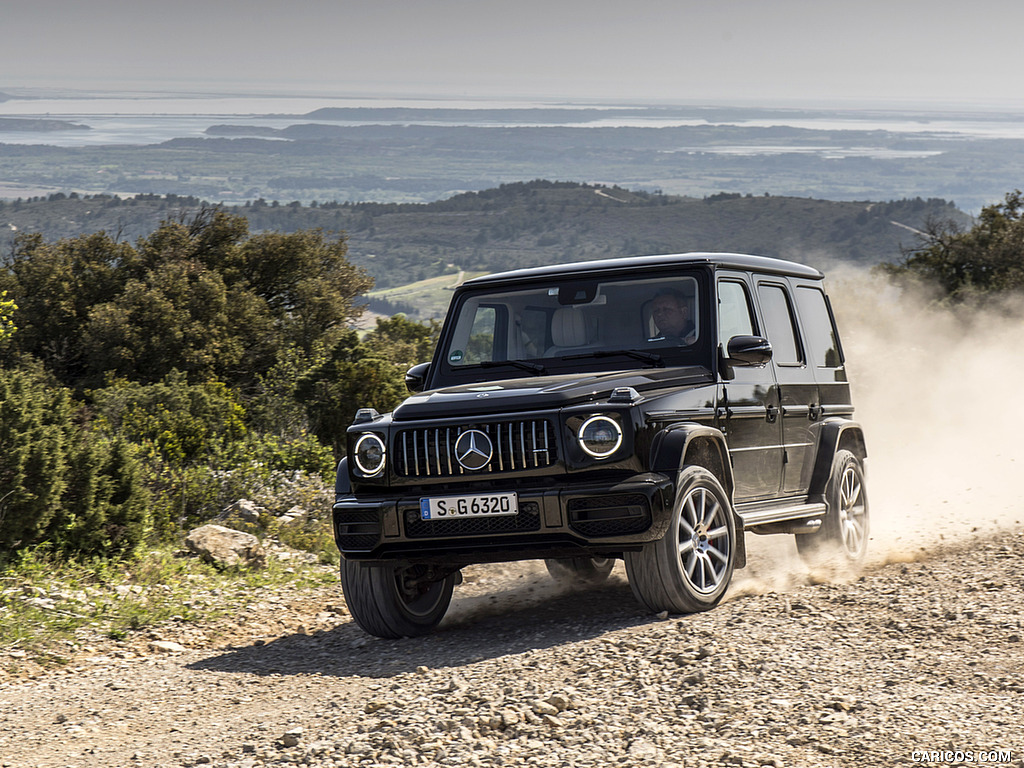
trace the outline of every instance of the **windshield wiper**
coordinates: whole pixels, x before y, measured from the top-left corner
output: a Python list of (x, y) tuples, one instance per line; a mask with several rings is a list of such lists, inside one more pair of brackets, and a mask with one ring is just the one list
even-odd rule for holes
[(650, 363), (657, 367), (664, 367), (664, 363), (661, 356), (657, 354), (630, 349), (620, 349), (618, 350), (598, 350), (591, 352), (575, 354), (561, 357), (560, 359), (564, 361), (615, 356), (627, 356), (640, 361)]
[(544, 366), (539, 364), (517, 360), (507, 360), (503, 361), (483, 361), (477, 365), (482, 368), (505, 367), (515, 367), (528, 372), (538, 375), (544, 374), (546, 370)]

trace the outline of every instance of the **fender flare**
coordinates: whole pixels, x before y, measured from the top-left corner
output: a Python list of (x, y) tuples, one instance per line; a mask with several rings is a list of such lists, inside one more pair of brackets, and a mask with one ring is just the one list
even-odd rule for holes
[[(675, 479), (679, 471), (688, 464), (697, 464), (705, 467), (719, 478), (732, 504), (734, 485), (732, 466), (725, 437), (721, 430), (703, 424), (685, 423), (670, 426), (656, 434), (651, 444), (651, 469)], [(746, 563), (746, 554), (743, 522), (733, 508), (733, 514), (736, 533), (736, 552), (735, 569), (743, 568)]]
[(830, 477), (833, 458), (837, 450), (851, 450), (862, 462), (868, 457), (862, 428), (859, 423), (845, 418), (834, 417), (824, 420), (820, 425), (817, 451), (813, 467), (809, 489), (809, 501), (823, 500), (826, 486)]
[(656, 434), (651, 445), (651, 470), (667, 474), (677, 473), (688, 463), (703, 463), (693, 460), (699, 450), (712, 447), (718, 451), (711, 455), (716, 466), (706, 467), (710, 470), (715, 471), (731, 499), (734, 488), (734, 480), (725, 436), (719, 429), (702, 424), (686, 423), (669, 426)]
[(348, 457), (346, 456), (339, 461), (336, 472), (335, 493), (335, 498), (351, 494), (352, 490), (348, 469)]

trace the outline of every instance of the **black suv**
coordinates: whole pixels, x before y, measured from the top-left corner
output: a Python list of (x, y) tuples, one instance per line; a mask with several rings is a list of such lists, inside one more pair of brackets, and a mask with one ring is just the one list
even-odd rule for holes
[(361, 409), (347, 434), (347, 457), (339, 462), (333, 518), (335, 540), (343, 556), (341, 580), (351, 614), (368, 633), (383, 637), (411, 636), (431, 631), (446, 611), (462, 568), (468, 564), (543, 558), (555, 578), (599, 582), (622, 557), (634, 595), (652, 611), (684, 613), (710, 609), (723, 598), (734, 570), (745, 565), (744, 533), (792, 533), (802, 554), (835, 553), (853, 562), (864, 558), (868, 536), (864, 437), (853, 413), (843, 354), (821, 272), (800, 264), (750, 255), (692, 253), (608, 260), (519, 270), (470, 280), (456, 290), (432, 362), (412, 367), (405, 380), (413, 395), (388, 415)]

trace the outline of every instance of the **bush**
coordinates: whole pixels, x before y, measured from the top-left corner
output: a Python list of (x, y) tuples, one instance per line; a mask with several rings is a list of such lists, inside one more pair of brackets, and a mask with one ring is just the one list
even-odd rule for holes
[(0, 500), (0, 547), (12, 551), (46, 541), (54, 550), (78, 556), (117, 555), (131, 552), (149, 532), (148, 496), (141, 482), (140, 467), (131, 447), (122, 439), (108, 439), (92, 431), (72, 408), (69, 391), (51, 384), (43, 376), (30, 371), (0, 371)]
[(130, 444), (121, 438), (109, 439), (93, 433), (80, 433), (69, 451), (68, 481), (62, 503), (52, 519), (45, 538), (56, 548), (66, 552), (89, 556), (97, 555), (118, 556), (131, 553), (151, 530), (148, 490), (143, 486), (139, 463)]
[(0, 371), (0, 454), (3, 458), (0, 468), (0, 547), (14, 549), (34, 543), (39, 540), (58, 507), (66, 485), (67, 455), (67, 436), (73, 429), (69, 396), (66, 390), (47, 386), (42, 376), (22, 371)]

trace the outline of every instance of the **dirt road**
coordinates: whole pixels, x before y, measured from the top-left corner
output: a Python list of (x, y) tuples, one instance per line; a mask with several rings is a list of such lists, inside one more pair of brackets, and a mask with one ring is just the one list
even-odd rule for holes
[[(608, 586), (582, 591), (557, 591), (538, 564), (470, 569), (442, 630), (426, 638), (386, 642), (366, 637), (347, 617), (339, 590), (262, 596), (239, 608), (234, 619), (204, 628), (170, 626), (132, 644), (108, 641), (87, 651), (70, 669), (29, 681), (7, 681), (0, 689), (0, 766), (256, 766), (293, 763), (318, 766), (469, 765), (885, 766), (922, 763), (1024, 766), (1024, 631), (1020, 609), (1024, 585), (1024, 535), (1014, 529), (987, 538), (975, 535), (904, 562), (876, 563), (860, 577), (808, 571), (794, 558), (787, 538), (753, 540), (752, 566), (740, 575), (728, 601), (710, 613), (664, 619), (647, 614), (635, 603), (619, 567)], [(186, 649), (161, 653), (150, 643), (178, 642)]]

